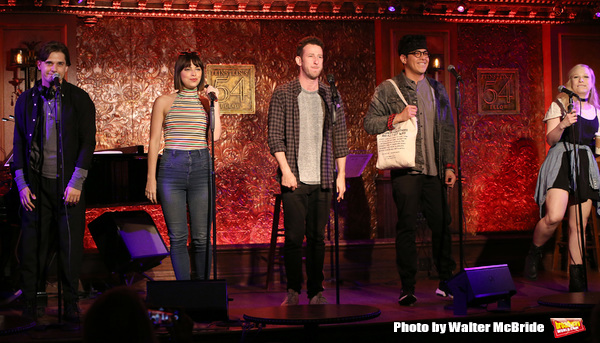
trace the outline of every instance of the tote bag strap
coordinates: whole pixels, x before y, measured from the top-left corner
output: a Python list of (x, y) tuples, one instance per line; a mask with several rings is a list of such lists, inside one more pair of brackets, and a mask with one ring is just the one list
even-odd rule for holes
[(406, 106), (408, 106), (408, 104), (403, 95), (400, 91), (396, 83), (393, 79), (388, 79), (387, 81), (391, 82), (392, 86), (393, 85), (399, 96)]

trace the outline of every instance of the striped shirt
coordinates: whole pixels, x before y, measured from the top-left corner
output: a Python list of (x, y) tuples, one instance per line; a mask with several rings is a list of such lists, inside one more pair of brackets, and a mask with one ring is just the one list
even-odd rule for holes
[(164, 124), (165, 149), (182, 150), (191, 150), (204, 149), (208, 147), (207, 140), (207, 114), (199, 99), (198, 91), (185, 89), (178, 93), (169, 112), (167, 113)]

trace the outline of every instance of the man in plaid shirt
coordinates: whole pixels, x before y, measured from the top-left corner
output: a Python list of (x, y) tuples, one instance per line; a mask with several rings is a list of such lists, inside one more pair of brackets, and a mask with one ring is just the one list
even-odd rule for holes
[[(307, 277), (307, 294), (310, 304), (327, 304), (326, 300), (322, 293), (324, 276), (323, 269), (325, 250), (325, 227), (329, 220), (332, 193), (335, 186), (337, 191), (337, 201), (342, 200), (345, 192), (345, 165), (348, 152), (346, 126), (344, 108), (341, 100), (336, 104), (333, 99), (331, 88), (319, 80), (323, 67), (323, 42), (317, 37), (306, 37), (299, 42), (295, 60), (300, 69), (298, 78), (276, 88), (270, 102), (268, 122), (268, 142), (271, 154), (276, 158), (278, 165), (278, 180), (281, 185), (285, 232), (284, 255), (288, 293), (282, 305), (297, 305), (303, 280), (302, 271), (302, 246), (305, 235), (307, 242), (306, 271)], [(334, 158), (337, 166), (337, 177), (334, 185)]]

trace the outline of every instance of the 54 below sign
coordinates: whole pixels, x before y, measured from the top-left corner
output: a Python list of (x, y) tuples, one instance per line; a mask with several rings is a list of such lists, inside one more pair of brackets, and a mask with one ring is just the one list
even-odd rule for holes
[(477, 70), (478, 105), (478, 110), (479, 114), (520, 114), (519, 88), (519, 74), (518, 69), (483, 69), (481, 68)]

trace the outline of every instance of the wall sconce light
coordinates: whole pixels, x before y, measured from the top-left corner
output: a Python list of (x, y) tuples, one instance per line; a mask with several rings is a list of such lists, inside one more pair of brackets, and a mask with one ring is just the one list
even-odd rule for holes
[(431, 69), (434, 71), (438, 71), (441, 69), (443, 69), (443, 62), (442, 55), (434, 54), (432, 54), (430, 58), (431, 64)]
[(10, 66), (14, 68), (14, 67), (21, 68), (27, 65), (28, 65), (28, 53), (27, 49), (23, 49), (20, 48), (16, 49), (11, 49), (11, 61)]
[(443, 55), (439, 54), (432, 54), (431, 56), (430, 54), (430, 59), (429, 72), (434, 74), (435, 81), (436, 80), (438, 80), (439, 75), (439, 71), (444, 68), (443, 57)]
[(467, 10), (467, 6), (466, 3), (462, 2), (458, 2), (456, 8), (456, 9), (459, 13), (463, 13)]
[(13, 77), (13, 79), (9, 82), (14, 88), (13, 92), (11, 94), (11, 106), (14, 106), (16, 98), (20, 96), (23, 91), (21, 90), (20, 85), (24, 80), (23, 78)]
[(19, 78), (18, 75), (19, 75), (18, 70), (22, 68), (27, 68), (28, 64), (28, 53), (27, 49), (18, 48), (16, 49), (11, 49), (10, 67), (16, 69), (15, 75), (11, 81), (8, 82), (15, 88), (11, 94), (11, 106), (14, 106), (15, 101), (20, 95), (23, 91), (21, 90), (20, 85), (25, 79), (23, 78)]
[[(14, 77), (8, 82), (15, 88), (11, 94), (11, 105), (14, 106), (15, 100), (20, 96), (23, 91), (20, 86), (24, 81), (24, 89), (26, 90), (32, 87), (36, 80), (37, 76), (36, 62), (37, 58), (35, 49), (39, 42), (23, 42), (28, 48), (15, 48), (10, 50), (10, 59), (8, 62), (8, 70), (13, 69), (14, 71)], [(24, 78), (20, 77), (21, 69), (24, 73)]]

